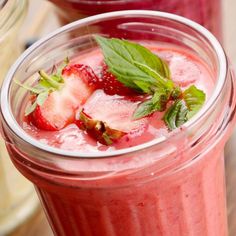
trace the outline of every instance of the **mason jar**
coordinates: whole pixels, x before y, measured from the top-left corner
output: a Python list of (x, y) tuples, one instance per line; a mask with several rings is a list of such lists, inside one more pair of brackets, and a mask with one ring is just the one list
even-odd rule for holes
[(122, 10), (154, 10), (167, 12), (177, 14), (188, 18), (202, 25), (208, 29), (216, 35), (220, 39), (222, 39), (222, 31), (221, 33), (222, 21), (221, 13), (222, 7), (222, 0), (100, 0), (102, 1), (94, 0), (49, 0), (55, 4), (56, 8), (61, 24), (66, 24), (75, 20), (94, 15), (107, 12)]
[[(39, 41), (22, 54), (10, 70), (2, 86), (1, 106), (2, 131), (12, 161), (19, 171), (34, 184), (50, 224), (55, 235), (91, 235), (95, 236), (108, 235), (118, 236), (122, 235), (129, 236), (190, 236), (205, 236), (209, 235), (220, 236), (228, 236), (225, 184), (224, 159), (224, 147), (233, 129), (235, 122), (236, 96), (235, 89), (235, 79), (223, 49), (215, 37), (208, 31), (200, 25), (190, 20), (176, 15), (154, 11), (135, 11), (113, 12), (94, 16), (74, 22), (57, 30)], [(214, 88), (204, 107), (191, 119), (180, 128), (162, 137), (136, 146), (118, 150), (112, 150), (101, 152), (89, 152), (65, 150), (50, 146), (41, 141), (32, 137), (23, 129), (21, 120), (22, 106), (27, 95), (26, 91), (14, 83), (15, 79), (28, 84), (35, 84), (38, 79), (38, 71), (42, 69), (49, 72), (55, 64), (59, 64), (68, 56), (75, 59), (78, 55), (96, 50), (97, 46), (93, 38), (94, 34), (100, 34), (110, 37), (116, 37), (141, 42), (167, 44), (177, 48), (182, 48), (187, 50), (206, 64), (213, 79)], [(113, 25), (112, 30), (104, 25)]]

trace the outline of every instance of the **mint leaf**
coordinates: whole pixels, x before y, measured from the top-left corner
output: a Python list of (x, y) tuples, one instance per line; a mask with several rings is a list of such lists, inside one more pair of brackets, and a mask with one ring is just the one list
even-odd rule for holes
[(151, 114), (156, 111), (165, 111), (168, 101), (173, 101), (173, 103), (166, 112), (164, 116), (164, 121), (170, 130), (177, 128), (193, 116), (201, 108), (205, 101), (205, 93), (197, 88), (193, 85), (191, 86), (183, 92), (180, 87), (176, 86), (172, 80), (169, 68), (166, 62), (146, 48), (136, 43), (114, 38), (109, 39), (99, 36), (95, 36), (95, 39), (102, 49), (105, 62), (108, 66), (111, 73), (116, 76), (117, 79), (126, 86), (134, 89), (140, 92), (153, 96), (140, 104), (135, 111), (133, 115), (133, 119), (138, 119)]
[(152, 84), (144, 81), (138, 81), (134, 80), (133, 82), (135, 83), (140, 90), (142, 92), (148, 94), (152, 94), (155, 88), (151, 86), (153, 85)]
[(156, 87), (157, 88), (166, 88), (167, 90), (171, 90), (173, 87), (173, 81), (170, 80), (163, 77), (162, 76), (162, 75), (158, 73), (158, 71), (153, 70), (153, 69), (146, 65), (140, 63), (136, 61), (134, 61), (134, 64), (146, 73), (152, 77), (156, 79), (156, 80), (155, 84), (152, 85)]
[(179, 127), (187, 121), (187, 115), (189, 111), (183, 100), (177, 100), (169, 107), (164, 116), (164, 120), (167, 126), (170, 130), (173, 130)]
[(134, 120), (135, 119), (139, 119), (148, 115), (151, 115), (153, 112), (158, 111), (164, 111), (166, 108), (167, 101), (168, 98), (165, 92), (160, 90), (161, 91), (156, 91), (152, 98), (149, 99), (143, 102), (138, 106), (133, 115)]
[(139, 105), (135, 111), (133, 115), (134, 120), (135, 119), (139, 119), (146, 116), (151, 114), (155, 111), (155, 107), (151, 99), (145, 101), (140, 104)]
[(171, 93), (171, 95), (170, 95), (172, 100), (176, 100), (180, 98), (182, 95), (182, 91), (180, 87), (174, 87)]
[(200, 110), (203, 105), (205, 101), (206, 97), (205, 93), (201, 90), (195, 87), (197, 86), (193, 85), (191, 86), (183, 92), (183, 98), (187, 106), (189, 111), (187, 117), (189, 119), (193, 116)]
[(167, 94), (165, 90), (160, 88), (161, 89), (156, 90), (152, 98), (153, 105), (154, 104), (156, 104), (156, 110), (161, 111), (163, 111), (166, 107), (167, 101), (168, 103), (169, 94)]
[(163, 60), (162, 61), (164, 72), (166, 78), (170, 79), (171, 75), (171, 72), (170, 72), (168, 64)]
[(172, 130), (179, 127), (187, 121), (199, 111), (203, 105), (205, 101), (206, 97), (205, 93), (194, 85), (192, 85), (182, 93), (182, 100), (178, 99), (166, 112), (164, 116), (164, 120), (169, 129)]
[[(151, 93), (152, 89), (151, 87), (157, 88), (161, 86), (166, 87), (169, 91), (173, 86), (173, 82), (169, 78), (170, 74), (168, 69), (166, 63), (162, 60), (156, 55), (146, 48), (138, 44), (126, 40), (114, 39), (116, 38), (109, 39), (99, 36), (95, 36), (97, 43), (101, 46), (106, 64), (107, 64), (111, 73), (115, 75), (117, 79), (126, 86), (140, 91), (140, 88), (143, 92), (147, 92)], [(146, 87), (143, 91), (142, 87)], [(140, 83), (143, 85), (140, 87)]]

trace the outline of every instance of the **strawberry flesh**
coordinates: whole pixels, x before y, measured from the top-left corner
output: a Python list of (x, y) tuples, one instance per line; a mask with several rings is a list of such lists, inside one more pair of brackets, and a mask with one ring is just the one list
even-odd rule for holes
[[(98, 141), (103, 144), (110, 145), (112, 142), (117, 141), (125, 135), (131, 133), (135, 133), (139, 135), (143, 133), (147, 126), (147, 118), (143, 118), (138, 120), (133, 120), (132, 116), (138, 104), (138, 101), (133, 101), (128, 98), (124, 98), (123, 96), (115, 95), (111, 96), (106, 94), (103, 90), (96, 90), (83, 106), (83, 110), (79, 109), (76, 117), (78, 126), (86, 131), (90, 135)], [(106, 138), (108, 134), (108, 142), (103, 136), (105, 131)], [(97, 132), (96, 127), (99, 127)]]
[(36, 109), (31, 113), (29, 114), (29, 118), (30, 122), (34, 124), (38, 128), (44, 130), (59, 130), (63, 128), (67, 125), (74, 122), (76, 110), (85, 102), (92, 93), (94, 89), (94, 81), (98, 80), (96, 75), (95, 75), (90, 67), (78, 64), (73, 65), (68, 65), (63, 69), (62, 74), (64, 81), (63, 87), (61, 89), (54, 91), (50, 93), (45, 101), (41, 106), (37, 105)]
[(100, 79), (98, 85), (97, 83), (97, 88), (103, 89), (106, 94), (111, 95), (115, 95), (115, 94), (123, 96), (129, 96), (135, 94), (136, 94), (134, 90), (129, 88), (124, 85), (119, 81), (116, 78), (112, 73), (108, 71), (108, 67), (107, 65), (103, 63), (101, 71), (99, 77)]
[(83, 82), (91, 88), (95, 89), (96, 88), (98, 83), (99, 83), (99, 79), (96, 75), (91, 67), (83, 64), (74, 64), (68, 66), (63, 69), (62, 74), (64, 76), (69, 76), (73, 75), (81, 78)]

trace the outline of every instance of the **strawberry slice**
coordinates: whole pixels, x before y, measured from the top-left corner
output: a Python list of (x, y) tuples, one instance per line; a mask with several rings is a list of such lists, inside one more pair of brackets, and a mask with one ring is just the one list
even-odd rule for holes
[(144, 118), (137, 120), (133, 120), (132, 116), (137, 106), (140, 101), (136, 100), (131, 100), (122, 96), (116, 95), (111, 96), (106, 94), (103, 90), (96, 90), (85, 103), (82, 110), (80, 108), (76, 116), (77, 121), (77, 125), (82, 129), (86, 130), (89, 135), (90, 135), (102, 144), (109, 145), (123, 137), (125, 134), (135, 133), (137, 136), (142, 134), (147, 127), (148, 118)]
[[(45, 72), (40, 71), (40, 81), (36, 88), (42, 92), (33, 95), (35, 99), (33, 101), (30, 110), (27, 114), (29, 121), (33, 124), (38, 128), (44, 130), (59, 130), (63, 128), (67, 125), (74, 122), (75, 118), (76, 110), (84, 103), (94, 90), (94, 85), (98, 79), (90, 67), (83, 65), (79, 64), (75, 64), (66, 66), (62, 71), (61, 76), (55, 75), (48, 76)], [(46, 93), (46, 97), (43, 102), (40, 101), (40, 97), (42, 93)]]
[(125, 132), (120, 131), (109, 127), (106, 122), (101, 121), (93, 119), (87, 114), (84, 112), (84, 108), (80, 113), (80, 119), (77, 124), (80, 129), (88, 131), (87, 132), (87, 133), (101, 143), (106, 145), (110, 145), (111, 144), (115, 141), (119, 139), (125, 135)]
[(124, 85), (119, 81), (116, 78), (113, 74), (108, 71), (108, 67), (107, 65), (103, 63), (101, 72), (99, 78), (100, 76), (99, 85), (98, 84), (97, 88), (103, 89), (106, 94), (111, 95), (115, 95), (115, 94), (123, 96), (127, 96), (131, 95), (136, 94), (134, 90), (129, 88)]
[(99, 82), (99, 79), (95, 74), (92, 68), (89, 66), (82, 64), (74, 64), (69, 66), (68, 66), (63, 69), (62, 71), (62, 75), (67, 77), (72, 75), (75, 76), (79, 77), (86, 85), (93, 88), (94, 89), (96, 88)]

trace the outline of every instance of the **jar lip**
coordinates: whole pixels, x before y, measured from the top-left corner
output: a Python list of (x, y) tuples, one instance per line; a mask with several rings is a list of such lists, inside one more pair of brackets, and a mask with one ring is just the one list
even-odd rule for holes
[(43, 43), (60, 34), (80, 25), (84, 25), (100, 20), (104, 20), (116, 17), (122, 17), (126, 15), (136, 17), (144, 16), (145, 17), (152, 16), (160, 17), (175, 21), (191, 27), (201, 34), (202, 34), (208, 39), (216, 53), (219, 61), (219, 78), (212, 95), (201, 110), (191, 119), (182, 126), (181, 129), (177, 129), (169, 134), (168, 139), (181, 132), (179, 131), (189, 129), (195, 125), (199, 119), (201, 117), (206, 113), (209, 108), (213, 106), (219, 95), (224, 85), (227, 72), (227, 62), (225, 53), (218, 40), (209, 31), (199, 24), (180, 16), (169, 13), (145, 10), (128, 10), (126, 11), (119, 11), (100, 14), (76, 21), (64, 26), (49, 34), (35, 43), (23, 53), (13, 65), (9, 71), (2, 85), (1, 96), (1, 110), (2, 116), (10, 130), (22, 140), (38, 149), (55, 155), (80, 158), (103, 158), (117, 156), (127, 154), (146, 149), (158, 144), (165, 142), (167, 138), (164, 137), (152, 140), (148, 142), (132, 147), (106, 152), (82, 152), (65, 150), (49, 146), (38, 141), (26, 133), (19, 125), (15, 119), (10, 109), (9, 90), (12, 78), (13, 78), (15, 73), (21, 65), (24, 60), (36, 49)]

